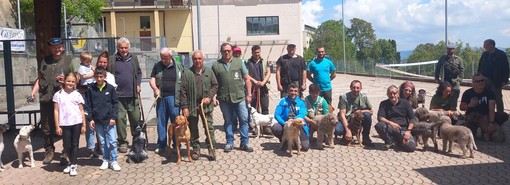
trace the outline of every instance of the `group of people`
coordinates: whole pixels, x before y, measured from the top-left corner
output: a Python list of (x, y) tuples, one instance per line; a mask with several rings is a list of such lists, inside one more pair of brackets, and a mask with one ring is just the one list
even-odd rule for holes
[[(32, 98), (38, 93), (41, 105), (41, 125), (44, 135), (46, 153), (43, 163), (48, 165), (53, 159), (55, 151), (53, 133), (63, 136), (64, 148), (61, 159), (61, 164), (67, 166), (63, 171), (72, 175), (77, 175), (76, 156), (80, 133), (86, 133), (87, 146), (93, 157), (102, 152), (103, 162), (100, 169), (111, 168), (117, 172), (121, 169), (117, 161), (117, 152), (126, 153), (128, 149), (127, 132), (128, 119), (131, 131), (135, 130), (136, 124), (140, 119), (141, 68), (137, 57), (129, 52), (130, 44), (128, 38), (120, 38), (117, 42), (117, 52), (111, 56), (105, 51), (98, 56), (96, 67), (91, 66), (92, 56), (86, 52), (81, 54), (79, 67), (72, 59), (64, 54), (63, 41), (57, 37), (48, 42), (51, 54), (44, 58), (39, 69), (39, 74), (32, 91)], [(204, 66), (204, 54), (200, 51), (194, 51), (192, 55), (193, 66), (186, 68), (180, 63), (176, 63), (169, 48), (161, 48), (160, 53), (161, 60), (155, 64), (150, 75), (150, 84), (156, 100), (157, 128), (158, 139), (156, 153), (163, 154), (167, 148), (167, 128), (181, 114), (188, 118), (191, 133), (192, 157), (195, 161), (201, 156), (198, 128), (198, 123), (201, 117), (204, 128), (208, 127), (209, 132), (206, 139), (209, 153), (208, 160), (215, 160), (216, 156), (214, 148), (215, 140), (212, 115), (214, 107), (219, 105), (223, 116), (226, 144), (223, 151), (227, 153), (234, 149), (234, 132), (239, 126), (240, 140), (239, 149), (248, 152), (254, 152), (249, 142), (249, 120), (248, 107), (253, 107), (263, 114), (269, 114), (269, 81), (271, 74), (270, 65), (260, 57), (261, 47), (257, 45), (251, 47), (252, 56), (247, 61), (241, 60), (241, 49), (225, 42), (220, 47), (222, 56), (209, 68)], [(332, 81), (336, 76), (336, 69), (331, 60), (325, 57), (326, 47), (317, 47), (316, 56), (308, 65), (303, 58), (296, 54), (296, 45), (290, 43), (287, 47), (287, 53), (279, 58), (276, 63), (276, 86), (282, 98), (275, 109), (274, 116), (278, 123), (264, 131), (270, 132), (281, 141), (285, 122), (292, 118), (303, 118), (307, 124), (303, 127), (300, 140), (303, 150), (309, 150), (310, 125), (318, 124), (311, 117), (320, 114), (327, 114), (334, 110), (332, 104)], [(505, 53), (495, 47), (495, 42), (489, 39), (484, 42), (485, 51), (482, 56), (477, 74), (473, 76), (473, 88), (466, 90), (461, 99), (460, 110), (469, 112), (478, 112), (488, 116), (487, 120), (493, 125), (496, 106), (498, 112), (503, 112), (501, 89), (508, 81), (508, 61)], [(397, 144), (405, 151), (414, 151), (416, 144), (411, 134), (416, 119), (413, 110), (418, 107), (415, 86), (410, 82), (405, 82), (399, 87), (393, 85), (387, 88), (387, 100), (381, 101), (377, 114), (377, 122), (374, 127), (385, 143), (382, 149), (387, 150)], [(430, 110), (456, 110), (463, 73), (462, 59), (455, 55), (455, 46), (448, 45), (447, 54), (441, 58), (436, 66), (435, 78), (440, 85), (430, 104)], [(350, 91), (339, 96), (338, 111), (339, 124), (335, 128), (335, 137), (342, 136), (346, 140), (352, 140), (353, 134), (347, 126), (352, 113), (359, 112), (363, 115), (363, 146), (374, 147), (370, 135), (372, 124), (372, 106), (366, 94), (361, 92), (362, 82), (354, 79), (350, 84)], [(306, 97), (302, 96), (307, 87), (307, 80), (313, 83), (308, 88), (310, 94)], [(174, 144), (173, 150), (181, 148)]]

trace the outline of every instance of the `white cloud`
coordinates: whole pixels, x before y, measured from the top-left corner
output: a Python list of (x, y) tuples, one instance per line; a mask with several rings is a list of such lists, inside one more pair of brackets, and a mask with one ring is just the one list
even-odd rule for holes
[[(360, 18), (371, 23), (376, 33), (378, 38), (391, 39), (397, 40), (398, 49), (403, 50), (414, 49), (417, 44), (424, 43), (436, 43), (441, 40), (444, 40), (444, 34), (445, 0), (432, 0), (428, 1), (418, 0), (350, 0), (345, 2), (344, 13), (346, 26), (350, 26), (349, 20), (353, 18)], [(490, 0), (447, 0), (448, 4), (448, 41), (457, 41), (461, 40), (465, 43), (469, 43), (473, 46), (480, 46), (483, 41), (489, 37), (501, 42), (510, 38), (510, 5), (510, 1)], [(341, 19), (342, 9), (341, 4), (332, 7), (334, 12), (333, 19)]]
[(324, 10), (323, 6), (321, 4), (321, 0), (310, 0), (312, 1), (307, 1), (302, 4), (302, 11), (303, 22), (305, 25), (309, 25), (315, 27), (316, 27), (321, 24), (320, 23), (319, 19), (322, 15), (322, 11)]

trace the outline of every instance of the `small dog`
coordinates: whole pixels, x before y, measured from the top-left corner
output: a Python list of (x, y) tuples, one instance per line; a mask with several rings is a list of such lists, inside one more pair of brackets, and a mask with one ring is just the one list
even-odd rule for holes
[[(488, 128), (489, 126), (489, 122), (488, 117), (476, 112), (471, 112), (466, 118), (466, 122), (463, 124), (466, 126), (475, 125), (479, 126), (482, 132), (481, 134), (485, 141), (490, 141), (502, 143), (506, 140), (504, 131), (501, 127), (498, 121), (497, 122), (495, 118), (494, 128), (494, 132), (490, 132)], [(500, 118), (503, 115), (498, 113), (496, 115), (500, 114), (499, 115)]]
[(28, 125), (30, 126), (25, 126), (20, 129), (19, 133), (16, 137), (14, 141), (14, 145), (17, 153), (18, 154), (19, 166), (18, 168), (23, 168), (23, 154), (28, 151), (30, 159), (31, 163), (31, 167), (35, 167), (35, 161), (33, 155), (33, 148), (31, 142), (30, 136), (30, 132), (36, 127), (32, 125)]
[[(168, 134), (167, 136), (168, 146), (166, 147), (170, 148), (172, 140), (172, 136), (175, 136), (176, 142), (176, 146), (179, 146), (182, 142), (186, 143), (187, 151), (188, 155), (188, 159), (191, 163), (195, 163), (194, 162), (191, 157), (190, 143), (191, 137), (189, 126), (189, 123), (186, 117), (180, 115), (176, 117), (175, 123), (168, 125), (168, 129), (167, 130)], [(181, 165), (181, 159), (180, 148), (176, 148), (177, 155), (177, 159), (176, 163)]]
[(138, 123), (136, 128), (133, 133), (133, 139), (131, 149), (129, 153), (128, 152), (128, 157), (127, 162), (129, 163), (133, 162), (136, 163), (141, 163), (147, 159), (148, 159), (148, 157), (146, 149), (147, 143), (146, 128), (145, 124), (141, 123)]
[[(470, 152), (470, 158), (474, 158), (473, 151), (478, 149), (475, 143), (473, 135), (470, 129), (464, 126), (456, 125), (451, 125), (451, 119), (447, 116), (441, 116), (438, 122), (436, 122), (434, 126), (438, 126), (440, 131), (440, 135), (443, 140), (443, 147), (442, 152), (445, 153), (446, 151), (447, 143), (449, 143), (449, 148), (448, 153), (452, 152), (453, 141), (454, 142), (458, 143), (464, 154), (459, 158), (467, 158), (467, 152), (466, 147)], [(437, 152), (437, 147), (436, 150)]]
[(432, 126), (435, 124), (425, 121), (420, 121), (417, 123), (415, 123), (411, 133), (415, 139), (415, 140), (419, 141), (421, 138), (421, 140), (423, 143), (423, 151), (426, 151), (429, 146), (428, 143), (429, 138), (433, 138), (432, 132)]
[(0, 125), (0, 172), (3, 171), (4, 167), (3, 162), (2, 164), (1, 158), (4, 148), (3, 133), (9, 129), (9, 124), (5, 123), (1, 124)]
[(280, 147), (280, 149), (284, 149), (283, 146), (284, 143), (287, 142), (287, 149), (289, 152), (289, 157), (293, 157), (292, 150), (295, 144), (297, 148), (297, 156), (301, 155), (301, 148), (300, 133), (302, 128), (305, 124), (304, 120), (300, 118), (295, 118), (297, 119), (289, 119), (289, 120), (285, 122), (284, 130)]
[[(364, 117), (362, 113), (360, 112), (354, 112), (351, 116), (350, 121), (349, 119), (348, 129), (352, 130), (351, 131), (351, 133), (355, 134), (357, 141), (358, 139), (358, 144), (362, 147), (363, 147), (361, 134), (363, 129), (362, 127), (362, 123), (364, 119)], [(350, 140), (352, 141), (349, 141), (348, 146), (353, 146), (352, 144), (354, 140)]]
[(324, 115), (318, 115), (313, 118), (318, 124), (317, 133), (317, 143), (318, 149), (324, 149), (323, 142), (325, 138), (326, 136), (328, 140), (328, 146), (329, 148), (333, 148), (333, 144), (334, 132), (336, 126), (338, 122), (338, 120), (336, 116), (332, 111), (331, 113)]
[(258, 138), (262, 135), (261, 128), (263, 126), (268, 126), (272, 127), (273, 125), (277, 123), (277, 121), (274, 117), (274, 115), (265, 115), (258, 113), (256, 109), (252, 107), (249, 107), (251, 118), (251, 127), (256, 129), (257, 136), (255, 137)]

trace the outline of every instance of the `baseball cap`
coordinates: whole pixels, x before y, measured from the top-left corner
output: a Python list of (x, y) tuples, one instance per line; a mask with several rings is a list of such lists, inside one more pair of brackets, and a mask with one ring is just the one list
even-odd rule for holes
[(448, 43), (446, 47), (449, 49), (455, 49), (456, 47), (453, 43), (449, 43), (449, 45)]
[(48, 41), (48, 45), (52, 46), (50, 45), (56, 45), (63, 44), (63, 42), (61, 38), (53, 38)]
[(241, 48), (236, 46), (235, 48), (234, 46), (233, 52), (241, 52)]
[(297, 46), (292, 42), (291, 42), (286, 45), (289, 47), (295, 48)]

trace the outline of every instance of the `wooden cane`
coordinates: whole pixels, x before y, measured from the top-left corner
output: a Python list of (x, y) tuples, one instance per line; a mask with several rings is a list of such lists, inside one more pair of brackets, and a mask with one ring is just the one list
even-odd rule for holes
[(205, 115), (203, 105), (205, 103), (201, 102), (200, 107), (201, 111), (201, 115), (203, 119), (202, 120), (205, 126), (206, 132), (206, 134), (208, 138), (211, 149), (214, 150), (214, 146), (212, 142), (212, 139), (210, 134), (208, 125), (206, 116)]

